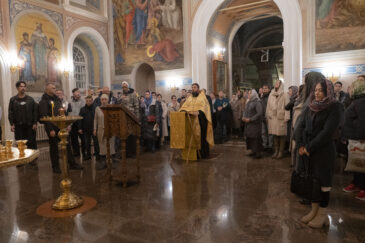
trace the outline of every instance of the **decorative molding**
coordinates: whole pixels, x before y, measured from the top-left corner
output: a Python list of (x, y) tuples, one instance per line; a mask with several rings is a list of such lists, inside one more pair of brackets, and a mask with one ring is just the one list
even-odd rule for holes
[(10, 20), (10, 24), (11, 26), (14, 20), (22, 11), (29, 10), (34, 10), (39, 11), (49, 16), (57, 25), (63, 34), (64, 33), (63, 22), (63, 18), (62, 14), (57, 12), (33, 5), (28, 3), (15, 0), (8, 0), (10, 1), (9, 6)]
[[(358, 65), (353, 65), (345, 66), (343, 69), (343, 73), (340, 74), (349, 75), (358, 75), (365, 74), (365, 64), (356, 64)], [(308, 73), (314, 71), (324, 73), (324, 72), (326, 68), (322, 67), (317, 67), (319, 68), (304, 68), (302, 74), (304, 76)]]
[(79, 21), (83, 21), (81, 19), (70, 16), (66, 16), (65, 23), (65, 28), (66, 30), (70, 29), (70, 27), (76, 23), (81, 22)]
[(307, 11), (307, 15), (306, 32), (307, 42), (305, 50), (306, 50), (307, 64), (328, 61), (334, 62), (339, 61), (358, 59), (364, 59), (365, 55), (365, 49), (355, 50), (349, 51), (333, 52), (317, 54), (315, 52), (316, 48), (315, 33), (315, 7), (316, 5), (315, 0), (308, 0), (307, 7), (308, 7)]
[(95, 25), (94, 28), (96, 28), (101, 35), (102, 35), (107, 42), (108, 38), (108, 29), (106, 24), (98, 24), (100, 25)]
[(92, 19), (102, 22), (107, 23), (108, 21), (107, 15), (104, 12), (105, 16), (104, 16), (100, 14), (94, 13), (90, 11), (83, 9), (70, 5), (64, 5), (64, 8), (65, 10), (75, 14), (79, 15)]
[[(159, 87), (168, 87), (168, 81), (166, 80), (156, 80), (156, 88)], [(180, 86), (187, 86), (192, 84), (193, 82), (192, 83), (192, 79), (191, 77), (187, 77), (182, 79), (182, 85)]]

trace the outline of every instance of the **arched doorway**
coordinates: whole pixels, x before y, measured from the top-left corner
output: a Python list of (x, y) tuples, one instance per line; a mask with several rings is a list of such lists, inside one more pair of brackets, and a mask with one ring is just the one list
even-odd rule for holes
[(256, 20), (248, 21), (241, 26), (234, 37), (231, 48), (232, 50), (232, 89), (233, 92), (240, 88), (254, 88), (258, 90), (263, 84), (273, 87), (273, 80), (280, 79), (284, 81), (282, 68), (283, 66), (283, 49), (282, 45), (283, 39), (283, 23), (281, 18), (276, 16), (269, 16), (269, 17)]
[[(68, 89), (70, 93), (73, 88), (78, 87), (84, 93), (86, 93), (87, 89), (92, 89), (96, 90), (100, 87), (106, 86), (110, 87), (111, 83), (111, 75), (109, 55), (109, 51), (105, 41), (98, 31), (90, 27), (82, 27), (73, 31), (68, 40), (67, 45), (68, 61), (73, 63), (73, 71), (69, 77), (69, 85)], [(84, 60), (81, 60), (83, 56)]]
[(155, 73), (154, 69), (150, 65), (146, 63), (141, 63), (143, 64), (136, 65), (132, 72), (132, 85), (134, 84), (135, 89), (137, 93), (143, 95), (146, 90), (155, 91), (156, 91), (156, 86)]
[[(212, 47), (208, 40), (207, 34), (211, 23), (215, 21), (217, 17), (217, 10), (231, 3), (253, 4), (253, 1), (245, 0), (211, 0), (209, 1), (203, 1), (200, 5), (195, 15), (192, 28), (192, 43), (195, 43), (192, 47), (192, 75), (194, 80), (200, 83), (202, 87), (209, 87), (210, 77), (209, 69), (210, 67), (209, 59), (205, 58)], [(285, 85), (289, 86), (293, 84), (299, 84), (301, 79), (302, 59), (302, 32), (301, 13), (298, 1), (284, 0), (273, 0), (272, 3), (276, 5), (279, 10), (283, 20), (284, 34), (283, 46), (284, 52), (283, 56)], [(232, 24), (227, 26), (227, 35), (220, 38), (229, 48), (227, 62), (232, 68), (231, 51), (231, 44), (235, 35), (234, 31), (238, 31), (240, 26), (249, 20), (260, 18), (262, 14), (259, 10), (249, 15), (249, 19), (235, 18)], [(229, 82), (232, 83), (232, 72), (230, 72)]]

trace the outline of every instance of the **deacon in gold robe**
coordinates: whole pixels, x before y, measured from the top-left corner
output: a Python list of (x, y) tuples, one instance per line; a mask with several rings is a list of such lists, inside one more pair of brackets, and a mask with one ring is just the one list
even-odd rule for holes
[[(183, 142), (184, 144), (182, 156), (184, 160), (196, 160), (201, 158), (205, 158), (209, 157), (210, 146), (214, 146), (213, 129), (212, 127), (211, 112), (209, 103), (204, 92), (199, 90), (199, 85), (195, 82), (192, 86), (192, 95), (186, 100), (182, 106), (179, 111), (180, 113), (175, 116), (176, 118), (181, 117), (175, 120), (180, 120), (185, 118), (186, 124), (187, 122), (186, 128), (179, 127), (180, 122), (176, 122), (176, 126), (172, 125), (171, 129), (175, 129), (172, 133), (179, 134), (183, 129), (187, 133), (180, 136), (172, 136), (178, 139), (185, 138), (186, 142)], [(178, 146), (174, 146), (174, 141), (171, 141), (171, 147), (179, 148)], [(186, 115), (186, 119), (182, 113), (183, 111)], [(176, 145), (177, 144), (182, 141), (177, 141)], [(174, 119), (172, 116), (172, 123)]]

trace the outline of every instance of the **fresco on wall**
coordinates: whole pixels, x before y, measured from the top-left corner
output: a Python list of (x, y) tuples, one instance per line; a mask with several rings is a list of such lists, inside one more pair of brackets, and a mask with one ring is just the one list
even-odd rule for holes
[(114, 40), (115, 74), (120, 75), (130, 74), (135, 64), (140, 63), (147, 63), (153, 67), (155, 71), (178, 69), (184, 67), (184, 53), (182, 0), (113, 0)]
[(60, 55), (61, 51), (61, 39), (56, 26), (47, 19), (41, 15), (32, 13), (23, 16), (17, 23), (15, 30), (15, 37), (17, 45), (18, 54), (19, 58), (25, 62), (19, 71), (19, 79), (25, 81), (28, 86), (28, 91), (39, 92), (43, 92), (46, 83), (50, 82), (55, 84), (57, 88), (62, 88), (61, 77), (57, 67), (61, 57)]
[(321, 53), (345, 51), (352, 50), (365, 49), (365, 1), (361, 0), (316, 0), (316, 45), (316, 53)]
[(81, 0), (83, 1), (77, 0), (70, 0), (70, 4), (72, 5), (86, 10), (97, 14), (101, 14), (102, 12), (102, 4), (104, 0)]

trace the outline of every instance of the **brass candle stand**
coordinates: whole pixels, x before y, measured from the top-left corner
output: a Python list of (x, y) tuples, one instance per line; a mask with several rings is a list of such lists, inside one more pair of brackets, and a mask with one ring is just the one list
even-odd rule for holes
[(79, 116), (64, 116), (64, 110), (60, 109), (61, 116), (57, 116), (47, 117), (42, 118), (41, 121), (46, 122), (50, 122), (56, 126), (60, 129), (58, 135), (61, 141), (62, 155), (62, 163), (61, 167), (62, 175), (62, 179), (60, 185), (63, 192), (62, 194), (55, 202), (52, 206), (53, 209), (60, 210), (66, 210), (73, 209), (79, 207), (83, 204), (83, 199), (71, 192), (71, 188), (72, 182), (69, 176), (68, 160), (67, 155), (67, 150), (68, 138), (69, 134), (67, 130), (67, 127), (76, 121), (83, 118)]
[(25, 155), (25, 149), (28, 147), (26, 146), (27, 140), (18, 140), (15, 142), (17, 142), (19, 153), (19, 157), (24, 157)]
[(16, 141), (18, 145), (18, 148), (12, 147), (13, 141), (11, 140), (7, 140), (5, 146), (3, 146), (0, 142), (0, 169), (8, 168), (13, 166), (22, 165), (29, 163), (33, 161), (37, 158), (38, 158), (40, 154), (40, 150), (27, 149), (27, 148), (26, 144), (27, 140), (20, 140)]

